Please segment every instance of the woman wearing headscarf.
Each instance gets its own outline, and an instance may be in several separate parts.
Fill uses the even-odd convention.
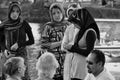
[[[67,52],[66,55],[64,65],[64,80],[84,80],[87,71],[86,70],[86,58],[90,52],[92,49],[93,51],[94,45],[95,45],[97,40],[99,41],[100,39],[100,33],[97,25],[93,18],[88,11],[84,8],[80,9],[78,9],[73,12],[68,19],[69,22],[74,23],[72,24],[66,29],[62,43],[62,50],[65,50]]]
[[[28,67],[27,65],[28,63],[26,46],[34,44],[34,38],[32,32],[32,30],[30,26],[27,21],[23,20],[21,17],[21,11],[20,4],[17,2],[14,2],[10,3],[8,11],[8,16],[7,20],[3,22],[0,26],[0,29],[3,30],[3,39],[4,37],[3,43],[4,43],[2,47],[2,51],[4,51],[7,58],[11,57],[12,56],[19,56],[24,58],[25,60],[25,65]],[[28,77],[27,76],[25,80],[28,80],[26,79],[30,77]],[[27,72],[26,70],[26,75],[28,75]]]
[[[57,56],[58,56],[57,58],[60,65],[60,66],[57,71],[58,71],[58,73],[61,77],[62,75],[62,70],[63,66],[62,64],[63,62],[61,61],[63,56],[64,56],[63,53],[63,51],[61,51],[61,44],[64,34],[64,32],[67,26],[67,22],[65,20],[65,13],[63,7],[58,3],[53,3],[50,7],[50,9],[49,9],[51,21],[45,24],[45,28],[42,34],[41,42],[41,46],[42,50],[47,50],[47,51],[52,53],[56,55]]]

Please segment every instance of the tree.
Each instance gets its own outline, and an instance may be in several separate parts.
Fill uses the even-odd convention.
[[[2,4],[4,0],[0,0],[0,6]]]

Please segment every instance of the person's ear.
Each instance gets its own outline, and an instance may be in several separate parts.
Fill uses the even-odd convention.
[[[99,66],[103,66],[101,65],[103,64],[101,60],[99,63],[98,61]]]

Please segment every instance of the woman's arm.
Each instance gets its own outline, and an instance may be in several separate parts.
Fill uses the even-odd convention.
[[[60,42],[54,42],[50,44],[50,49],[53,49],[57,47],[61,46],[62,41],[58,41]]]
[[[76,44],[72,46],[72,48],[68,51],[72,52],[75,52],[79,54],[84,56],[88,56],[88,54],[89,54],[92,49],[93,51],[95,40],[96,42],[96,33],[93,31],[91,30],[87,32],[86,39],[86,46],[87,44],[86,49],[80,49],[78,45],[76,45]]]
[[[25,26],[25,31],[28,37],[28,40],[25,42],[21,44],[17,44],[20,46],[18,47],[21,47],[34,44],[34,39],[31,27],[30,26],[25,20],[23,23],[24,28]]]
[[[26,45],[30,45],[34,44],[34,39],[33,34],[31,29],[27,31],[28,39],[30,40],[26,41]]]
[[[44,27],[45,27],[41,34],[41,40],[40,41],[42,50],[43,49],[49,49],[51,44],[50,40],[49,42],[49,37],[48,33],[50,29],[50,26],[45,24]]]

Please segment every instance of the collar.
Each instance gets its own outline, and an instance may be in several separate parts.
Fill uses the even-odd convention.
[[[96,75],[96,79],[103,75],[104,75],[104,74],[106,71],[105,67],[102,72],[97,76]]]

